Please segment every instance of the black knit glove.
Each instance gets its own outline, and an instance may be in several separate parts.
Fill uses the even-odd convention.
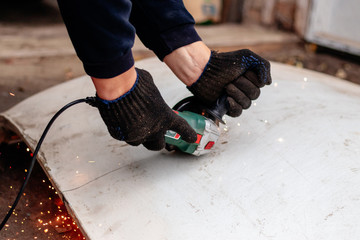
[[[184,119],[175,114],[169,106],[165,103],[153,81],[151,76],[146,70],[136,69],[138,74],[136,82],[133,88],[127,93],[115,100],[111,101],[104,100],[97,97],[92,105],[98,108],[102,118],[106,125],[111,136],[116,139],[126,141],[128,144],[136,146],[142,143],[148,150],[159,150],[165,147],[165,140],[164,136],[167,130],[172,130],[180,134],[183,139],[188,142],[195,142],[197,138],[197,134]]]
[[[243,109],[249,108],[251,104],[251,100],[254,100],[258,98],[260,94],[260,87],[271,84],[270,67],[270,63],[266,60],[249,50],[245,49],[232,52],[220,53],[212,51],[210,59],[201,76],[195,83],[188,88],[192,93],[206,104],[211,104],[217,100],[222,95],[226,93],[229,107],[227,114],[228,116],[236,117],[240,115]]]

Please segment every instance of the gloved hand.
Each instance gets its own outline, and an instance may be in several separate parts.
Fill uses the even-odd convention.
[[[192,143],[196,141],[197,137],[196,133],[184,119],[175,114],[169,106],[165,103],[153,81],[151,76],[146,70],[136,69],[137,73],[137,79],[135,84],[130,91],[115,100],[109,101],[101,99],[97,96],[91,105],[96,106],[99,110],[101,116],[106,125],[111,136],[116,139],[125,141],[129,144],[135,146],[142,144],[149,150],[159,150],[165,147],[165,140],[164,136],[167,130],[172,130],[180,134],[185,141]]]
[[[202,74],[198,80],[188,88],[193,94],[206,104],[211,104],[216,101],[219,97],[226,93],[229,105],[228,116],[236,117],[240,115],[243,109],[249,108],[251,104],[251,100],[254,100],[258,98],[260,94],[260,87],[271,84],[270,67],[270,63],[266,60],[249,50],[245,49],[232,52],[220,53],[213,51],[212,50],[210,59]]]

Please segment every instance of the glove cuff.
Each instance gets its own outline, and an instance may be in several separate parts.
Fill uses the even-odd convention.
[[[102,104],[106,106],[110,105],[110,104],[119,102],[119,101],[127,96],[133,92],[137,86],[139,81],[139,77],[138,74],[135,82],[131,89],[127,92],[122,95],[116,99],[112,100],[106,100],[99,97],[97,93],[96,94],[96,100],[98,104]]]
[[[237,74],[228,70],[234,70],[229,63],[232,62],[236,62],[236,59],[234,59],[234,54],[218,53],[218,52],[212,50],[209,61],[205,67],[203,72],[195,83],[187,87],[190,92],[191,92],[201,100],[207,103],[212,103],[216,101],[224,92],[218,90],[223,89],[227,82],[223,79],[231,79],[229,82],[236,78]],[[228,56],[222,56],[225,54]]]
[[[113,138],[126,141],[131,137],[131,131],[129,128],[135,122],[141,125],[138,127],[145,127],[152,124],[147,122],[147,115],[152,114],[146,106],[149,106],[149,101],[159,103],[159,101],[163,101],[163,98],[159,99],[160,94],[154,84],[151,76],[147,71],[140,69],[136,69],[137,73],[137,78],[135,84],[128,92],[116,99],[110,101],[102,99],[97,96],[96,99],[96,106],[99,110],[101,116],[107,126],[110,133]]]
[[[203,101],[208,103],[212,103],[217,100],[220,96],[224,94],[224,87],[228,84],[242,75],[247,71],[254,71],[262,81],[259,85],[271,84],[271,79],[269,71],[270,67],[268,62],[259,56],[247,49],[243,49],[237,51],[221,53],[212,50],[209,61],[199,79],[192,85],[188,88],[192,93]]]

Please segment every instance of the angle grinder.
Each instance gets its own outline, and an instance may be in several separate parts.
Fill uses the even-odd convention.
[[[179,134],[173,131],[168,130],[165,135],[166,149],[170,151],[175,150],[180,150],[180,151],[198,156],[208,153],[212,150],[220,135],[220,129],[219,127],[220,123],[225,124],[222,119],[228,110],[227,96],[223,94],[215,103],[210,106],[203,104],[200,100],[193,96],[185,98],[176,104],[173,108],[174,112],[186,120],[189,124],[197,133],[197,141],[194,143],[189,143],[183,140]]]

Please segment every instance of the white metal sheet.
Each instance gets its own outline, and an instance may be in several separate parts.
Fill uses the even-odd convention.
[[[238,118],[227,118],[227,126],[223,126],[219,143],[211,154],[200,157],[164,151],[152,152],[142,147],[132,147],[111,138],[96,109],[84,104],[75,106],[67,111],[55,122],[42,147],[39,161],[66,201],[69,209],[88,238],[105,240],[122,239],[165,239],[173,240],[196,239],[276,239],[291,240],[304,239],[331,240],[360,238],[360,125],[360,86],[326,75],[279,64],[272,63],[273,84],[263,89],[260,98]],[[1,123],[18,131],[32,149],[35,145],[45,126],[55,112],[69,101],[95,94],[89,78],[85,76],[51,88],[28,99],[0,115]],[[190,94],[186,89],[163,64],[154,58],[136,62],[138,67],[150,70],[165,99],[170,106]]]

